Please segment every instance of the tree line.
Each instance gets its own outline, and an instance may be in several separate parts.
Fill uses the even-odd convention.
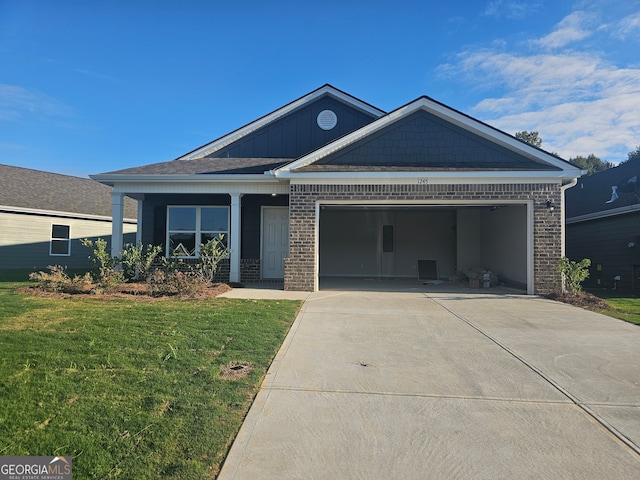
[[[586,156],[579,155],[575,157],[571,157],[568,161],[573,164],[588,172],[588,175],[606,170],[616,166],[616,165],[611,162],[603,160],[593,154]],[[542,140],[537,131],[520,131],[515,134],[516,138],[537,148],[541,148],[542,144]],[[640,144],[636,149],[628,153],[627,159],[619,163],[622,163],[633,161],[640,161]]]

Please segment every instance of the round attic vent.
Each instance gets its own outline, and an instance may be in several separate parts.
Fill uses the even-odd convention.
[[[331,110],[323,110],[318,114],[317,119],[317,123],[320,128],[324,130],[330,130],[334,128],[337,124],[337,115]]]

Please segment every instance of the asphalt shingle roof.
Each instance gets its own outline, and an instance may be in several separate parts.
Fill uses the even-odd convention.
[[[184,160],[175,160],[157,163],[115,171],[106,174],[140,175],[183,175],[228,174],[261,174],[266,171],[274,169],[292,161],[293,159],[259,158],[223,158],[205,157],[200,159]]]
[[[578,179],[578,184],[566,191],[566,217],[570,218],[598,212],[602,212],[622,207],[640,204],[640,188],[635,191],[624,191],[632,189],[633,184],[627,184],[626,188],[622,186],[636,176],[636,187],[640,186],[640,160],[632,160],[610,169]],[[612,186],[617,186],[618,199],[610,203],[606,203],[612,198]]]
[[[89,179],[0,164],[0,205],[14,207],[111,217],[112,213],[112,206],[111,187]],[[125,196],[124,217],[135,219],[137,215],[137,202]]]

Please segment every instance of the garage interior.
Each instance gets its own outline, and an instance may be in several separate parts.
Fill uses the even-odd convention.
[[[319,273],[321,286],[333,279],[424,279],[424,261],[420,273],[418,263],[422,260],[434,261],[438,272],[430,272],[430,278],[434,277],[447,283],[469,283],[464,271],[486,269],[496,274],[502,285],[527,290],[527,206],[523,204],[465,205],[444,206],[440,205],[350,205],[321,205],[319,219]]]

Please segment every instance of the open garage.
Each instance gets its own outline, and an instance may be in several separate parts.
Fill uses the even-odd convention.
[[[411,205],[357,205],[320,205],[319,226],[319,278],[345,277],[362,278],[422,278],[464,281],[464,272],[473,269],[486,269],[495,273],[503,284],[523,289],[528,288],[531,268],[531,248],[527,241],[530,226],[528,221],[527,204],[505,203],[507,204]]]

